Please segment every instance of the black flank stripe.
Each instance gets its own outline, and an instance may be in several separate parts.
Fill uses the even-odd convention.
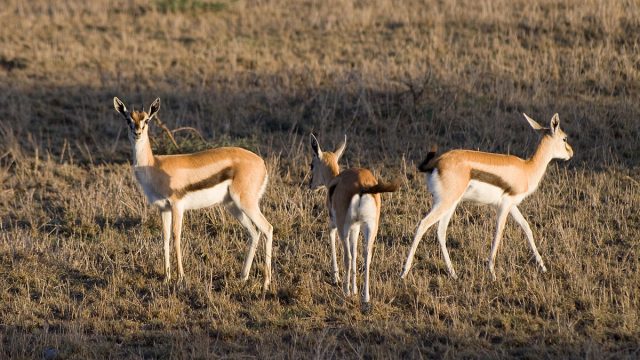
[[[500,176],[487,172],[476,169],[471,169],[471,179],[477,180],[483,182],[496,186],[502,189],[510,195],[514,195],[515,193],[511,186],[503,179]]]
[[[188,185],[183,188],[176,191],[176,195],[180,198],[184,197],[188,193],[206,189],[211,188],[229,179],[233,178],[234,173],[232,167],[227,167],[207,178],[197,182]]]

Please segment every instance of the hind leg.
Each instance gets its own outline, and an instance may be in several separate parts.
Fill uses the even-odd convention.
[[[351,265],[350,267],[352,271],[352,280],[351,295],[357,295],[357,265],[358,239],[360,231],[360,223],[354,223],[351,227],[349,231],[350,244],[351,248]]]
[[[332,262],[332,267],[334,280],[334,284],[339,284],[340,280],[339,271],[337,261],[336,247],[337,227],[332,222],[330,230],[330,239]]]
[[[445,214],[448,209],[440,204],[436,204],[432,210],[421,220],[419,224],[411,247],[406,260],[401,276],[401,278],[405,278],[407,275],[412,265],[413,259],[419,243],[426,232],[432,225],[441,220],[441,219]]]
[[[263,291],[267,290],[271,281],[271,267],[272,255],[273,227],[267,220],[262,213],[259,206],[259,202],[268,182],[268,176],[266,172],[266,168],[262,167],[262,169],[254,168],[252,176],[235,176],[229,188],[229,195],[231,199],[235,204],[253,223],[259,231],[265,235],[265,255]],[[250,249],[245,262],[250,269],[255,253],[256,243],[252,242],[252,246],[253,250]],[[260,183],[255,182],[256,176],[260,176],[260,172],[264,180]]]
[[[340,237],[342,242],[343,248],[343,261],[345,269],[345,276],[343,280],[343,291],[346,296],[350,295],[351,275],[351,259],[352,255],[351,251],[349,231],[351,224],[345,224],[340,232]]]
[[[228,211],[239,221],[242,226],[246,229],[250,236],[250,242],[249,247],[243,266],[241,274],[241,279],[245,282],[248,278],[253,259],[259,242],[260,234],[254,227],[252,222],[244,213],[235,203],[231,202],[227,206]]]
[[[271,271],[272,251],[273,231],[273,227],[266,219],[260,210],[257,204],[256,204],[242,210],[256,226],[266,237],[265,246],[264,282],[263,286],[263,290],[267,290],[271,281]],[[253,258],[247,260],[251,265]]]
[[[374,221],[370,221],[365,223],[364,230],[363,234],[366,242],[364,249],[365,267],[363,297],[362,299],[364,303],[370,303],[370,266],[372,259],[373,249],[377,232],[377,223]]]
[[[468,177],[466,181],[459,177],[464,176],[460,173],[449,171],[441,174],[436,169],[428,179],[429,186],[430,190],[434,197],[434,204],[432,210],[420,221],[400,278],[405,278],[411,267],[416,250],[419,243],[426,232],[430,227],[442,219],[445,215],[453,210],[464,194],[468,185]],[[449,254],[443,246],[443,253],[445,256],[445,262]],[[443,184],[448,184],[446,189]]]
[[[457,276],[452,265],[446,245],[446,234],[449,222],[452,216],[455,211],[456,206],[454,205],[449,212],[445,213],[443,217],[440,220],[438,226],[437,234],[442,253],[449,273],[452,278],[457,279]]]

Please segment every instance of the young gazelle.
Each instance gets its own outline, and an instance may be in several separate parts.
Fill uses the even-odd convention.
[[[343,291],[348,295],[357,294],[356,273],[357,245],[360,227],[364,225],[364,237],[366,241],[364,252],[365,263],[364,286],[362,297],[363,303],[369,303],[370,299],[369,288],[369,276],[373,247],[378,228],[381,203],[380,193],[396,191],[400,185],[396,182],[390,183],[383,183],[378,181],[368,169],[354,168],[341,171],[338,162],[343,153],[346,146],[346,138],[335,152],[322,151],[316,138],[311,134],[311,142],[313,157],[311,165],[312,177],[310,183],[310,189],[315,190],[323,186],[327,188],[327,203],[330,219],[330,237],[334,278],[335,283],[340,282],[336,254],[335,240],[338,232],[343,245],[343,258],[346,271],[346,276],[343,283]]]
[[[265,248],[266,252],[265,261],[263,290],[267,289],[271,281],[272,226],[265,218],[259,209],[259,201],[266,187],[268,178],[264,161],[257,155],[245,149],[234,147],[223,147],[191,154],[173,155],[154,155],[151,149],[148,131],[149,122],[157,113],[160,107],[160,98],[156,99],[151,105],[148,113],[143,111],[128,111],[122,101],[114,97],[114,107],[126,120],[129,130],[129,136],[133,149],[133,163],[134,173],[149,203],[160,209],[163,227],[165,279],[170,281],[170,240],[172,236],[177,259],[179,281],[184,279],[181,248],[181,230],[184,210],[197,209],[223,203],[229,211],[249,232],[251,241],[241,274],[243,280],[247,280],[261,233],[266,236]]]
[[[461,201],[468,200],[483,204],[493,205],[498,208],[497,226],[491,249],[488,266],[492,279],[496,279],[494,268],[495,259],[508,214],[512,216],[524,231],[537,262],[544,273],[546,268],[536,247],[530,227],[517,206],[525,198],[536,190],[546,170],[548,163],[553,159],[569,160],[573,155],[573,150],[567,142],[567,136],[561,128],[558,114],[554,115],[550,123],[550,128],[543,127],[525,114],[523,114],[533,129],[543,131],[543,136],[534,155],[526,161],[515,156],[464,150],[452,150],[435,158],[435,151],[430,152],[418,169],[426,174],[428,187],[434,198],[434,205],[428,215],[420,221],[401,276],[403,279],[408,274],[419,242],[429,227],[438,222],[437,236],[449,274],[453,279],[457,277],[450,260],[446,245],[446,230],[457,205]]]

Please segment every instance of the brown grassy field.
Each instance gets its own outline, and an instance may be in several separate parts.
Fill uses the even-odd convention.
[[[110,1],[5,0],[0,13],[0,358],[452,358],[636,358],[640,357],[640,8],[635,1],[552,0],[366,1],[208,1],[204,0]],[[174,132],[181,149],[176,149],[158,128],[152,129],[156,153],[187,152],[226,144],[252,149],[267,160],[271,180],[262,202],[265,215],[275,227],[273,288],[264,299],[260,296],[262,245],[247,285],[238,280],[248,238],[241,226],[219,207],[187,214],[184,231],[186,286],[163,282],[160,213],[146,204],[132,175],[126,125],[112,108],[115,94],[138,110],[159,96],[163,102],[160,117],[172,130],[192,126],[203,138],[188,129]],[[557,112],[576,154],[569,163],[552,163],[538,191],[521,205],[550,272],[540,274],[521,230],[509,219],[496,266],[498,281],[490,282],[486,262],[494,227],[495,210],[466,203],[458,209],[449,229],[448,246],[460,280],[448,276],[432,228],[422,240],[409,279],[398,279],[418,220],[429,210],[432,201],[415,166],[435,143],[443,150],[460,147],[530,156],[538,139],[521,115],[522,111],[545,123]],[[372,312],[362,313],[358,299],[344,298],[339,287],[331,285],[328,221],[322,192],[308,191],[309,133],[314,131],[326,148],[336,146],[344,133],[350,137],[342,165],[368,167],[385,180],[399,175],[404,180],[400,192],[383,195],[382,218],[372,265]]]

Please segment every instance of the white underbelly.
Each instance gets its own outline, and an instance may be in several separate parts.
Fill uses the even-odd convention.
[[[223,202],[229,195],[229,190],[228,190],[231,180],[227,180],[213,187],[188,193],[179,200],[180,204],[184,207],[185,210],[194,209],[198,209],[211,206]]]
[[[502,199],[506,194],[502,188],[483,182],[475,180],[471,180],[462,198],[463,201],[471,201],[482,204],[495,205],[495,206],[499,205]]]

